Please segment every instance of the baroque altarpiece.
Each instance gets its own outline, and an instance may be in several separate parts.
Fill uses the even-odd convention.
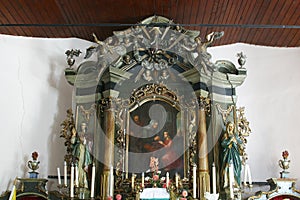
[[[122,31],[115,31],[112,36],[103,41],[99,41],[94,33],[95,44],[87,49],[84,60],[77,68],[73,67],[76,51],[68,51],[68,67],[65,71],[65,76],[68,82],[74,86],[74,128],[79,132],[84,131],[86,139],[85,143],[95,167],[95,197],[101,199],[122,195],[123,199],[138,198],[146,188],[161,188],[166,187],[171,199],[182,196],[185,190],[189,198],[204,199],[205,193],[217,192],[226,199],[230,199],[230,192],[225,186],[228,178],[224,173],[223,164],[222,143],[228,122],[233,124],[234,134],[239,135],[241,145],[239,157],[242,163],[247,157],[244,147],[250,130],[244,115],[244,110],[236,108],[237,95],[236,88],[242,84],[246,77],[246,70],[243,66],[244,62],[242,53],[238,54],[240,66],[236,67],[231,61],[223,60],[212,61],[212,55],[206,50],[214,41],[219,39],[223,36],[224,32],[212,32],[202,39],[197,31],[188,30],[175,24],[170,20],[159,16],[155,16],[146,19],[137,25]],[[66,160],[70,166],[72,151],[69,149]],[[152,175],[159,171],[159,183]],[[212,166],[215,166],[216,174],[212,173]]]

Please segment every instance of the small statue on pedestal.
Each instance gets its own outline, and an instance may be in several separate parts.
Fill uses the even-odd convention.
[[[32,154],[32,162],[31,160],[27,163],[29,168],[33,171],[29,172],[29,178],[38,178],[38,174],[40,174],[34,170],[36,170],[40,167],[39,166],[40,161],[37,161],[38,156],[38,152],[34,151]]]

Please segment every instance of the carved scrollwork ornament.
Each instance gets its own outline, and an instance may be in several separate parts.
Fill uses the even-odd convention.
[[[66,138],[65,139],[64,145],[66,146],[67,155],[66,153],[65,157],[65,161],[67,161],[67,163],[71,163],[73,158],[72,153],[73,150],[71,142],[72,135],[74,132],[75,131],[76,133],[75,123],[72,109],[68,109],[67,112],[67,116],[66,118],[60,125],[62,128],[60,132],[60,137]]]
[[[161,84],[148,84],[138,89],[133,92],[130,98],[130,104],[137,103],[144,99],[148,97],[152,97],[161,96],[165,97],[169,99],[172,99],[175,104],[179,103],[178,100],[177,96],[175,92],[168,89],[165,85]]]
[[[79,111],[80,109],[81,113],[83,116],[86,122],[89,122],[90,118],[90,117],[96,110],[97,105],[95,103],[91,105],[89,109],[85,109],[83,105],[80,105],[79,107]]]
[[[216,109],[217,107],[218,112],[222,117],[224,125],[225,123],[226,125],[226,121],[228,117],[233,110],[235,106],[234,105],[230,105],[227,109],[223,109],[220,104],[216,104]]]
[[[241,151],[242,159],[242,163],[245,164],[248,158],[248,156],[246,152],[247,138],[250,134],[251,133],[251,129],[249,126],[249,122],[245,116],[244,117],[245,111],[245,107],[239,107],[241,108],[237,109],[237,120],[238,134],[243,143],[242,147],[243,146],[244,148],[239,151]]]

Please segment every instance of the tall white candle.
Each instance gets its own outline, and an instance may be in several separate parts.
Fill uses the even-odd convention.
[[[110,184],[109,182],[110,186],[109,195],[111,197],[113,197],[114,185],[114,179],[113,168],[111,165],[110,170]]]
[[[178,187],[178,183],[179,179],[178,181],[179,178],[177,172],[175,175],[175,185],[177,189]]]
[[[230,198],[233,199],[234,197],[233,189],[234,177],[233,166],[230,162],[229,167],[229,184],[230,194]]]
[[[196,196],[196,165],[194,165],[193,168],[193,197],[195,200]]]
[[[166,175],[166,186],[168,189],[169,183],[169,172],[167,172]]]
[[[58,185],[61,185],[61,179],[60,168],[58,166],[57,170],[58,180]]]
[[[93,198],[94,198],[94,194],[95,180],[95,165],[93,162],[92,170],[91,185],[91,192],[90,197]]]
[[[142,188],[144,188],[144,181],[145,177],[144,176],[144,172],[142,172]]]
[[[67,164],[65,160],[64,163],[64,185],[67,186]]]
[[[75,186],[78,187],[79,185],[79,175],[78,166],[79,165],[75,164]]]
[[[215,163],[213,163],[212,166],[212,177],[213,185],[212,183],[213,189],[212,187],[213,191],[213,195],[214,194],[218,193],[216,191],[216,170]]]
[[[131,185],[132,189],[134,189],[135,175],[136,174],[132,174],[131,181]]]
[[[248,178],[249,185],[252,185],[252,180],[250,168],[248,164],[246,164],[246,171]]]
[[[71,171],[70,186],[70,197],[73,198],[74,196],[74,166],[72,163],[71,167]]]
[[[245,187],[247,184],[247,166],[245,166],[248,164],[245,164],[244,166],[243,164],[244,172],[244,179],[243,179]]]

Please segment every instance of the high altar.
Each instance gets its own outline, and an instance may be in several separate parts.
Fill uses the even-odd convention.
[[[239,53],[238,61],[240,66],[235,66],[232,62],[225,60],[212,61],[207,49],[213,42],[223,36],[224,32],[213,32],[204,39],[199,37],[199,32],[185,29],[175,24],[171,20],[158,16],[153,16],[126,30],[114,32],[112,36],[103,41],[99,41],[94,33],[95,45],[87,49],[84,61],[74,68],[75,57],[80,53],[74,50],[66,52],[69,66],[65,71],[65,76],[68,82],[74,86],[74,109],[68,111],[69,120],[64,124],[67,152],[65,159],[69,168],[73,162],[79,162],[80,158],[74,161],[74,151],[68,131],[76,130],[79,137],[84,136],[86,148],[89,152],[90,157],[89,168],[87,175],[88,188],[92,187],[89,181],[95,181],[93,191],[95,198],[103,199],[114,198],[119,194],[124,199],[137,198],[145,198],[145,191],[165,188],[169,199],[184,198],[205,199],[205,194],[218,193],[223,199],[240,198],[239,187],[231,180],[232,186],[225,183],[233,177],[228,176],[228,166],[238,164],[240,167],[247,158],[245,151],[246,137],[251,133],[242,108],[236,108],[237,97],[236,88],[244,82],[247,72],[243,66],[245,62],[243,53]],[[239,162],[232,158],[230,163],[224,163],[222,141],[226,138],[227,124],[232,124],[234,134],[239,136]],[[94,173],[92,177],[90,172],[94,162]],[[80,136],[81,131],[85,134]]]
[[[108,38],[104,41],[99,41],[94,34],[96,45],[87,49],[84,62],[76,69],[72,68],[74,61],[72,52],[68,54],[69,67],[65,71],[66,78],[74,87],[75,92],[74,102],[75,106],[74,123],[77,132],[84,131],[80,128],[83,124],[88,127],[85,136],[95,168],[95,196],[102,199],[119,194],[126,198],[138,198],[144,189],[159,187],[153,184],[153,174],[159,171],[159,177],[165,177],[171,180],[165,186],[170,194],[170,198],[179,197],[184,189],[193,198],[203,199],[206,192],[218,192],[225,197],[229,197],[231,192],[224,187],[225,177],[222,167],[221,146],[222,138],[228,122],[234,123],[235,134],[240,134],[241,139],[250,132],[245,131],[243,110],[235,108],[237,99],[235,88],[241,85],[246,77],[246,70],[243,66],[244,62],[242,52],[240,56],[240,67],[236,67],[232,62],[225,60],[219,60],[213,63],[207,49],[213,42],[223,36],[223,32],[213,32],[207,36],[205,40],[201,39],[198,32],[187,30],[162,17],[155,16],[142,21],[140,25],[122,31],[114,32],[114,36]],[[66,160],[69,166],[73,161],[71,151],[67,151]],[[151,157],[157,159],[156,171],[149,165]],[[244,149],[240,149],[240,157],[246,156]],[[212,167],[213,163],[216,171],[212,181]],[[149,179],[144,179],[150,171]]]

